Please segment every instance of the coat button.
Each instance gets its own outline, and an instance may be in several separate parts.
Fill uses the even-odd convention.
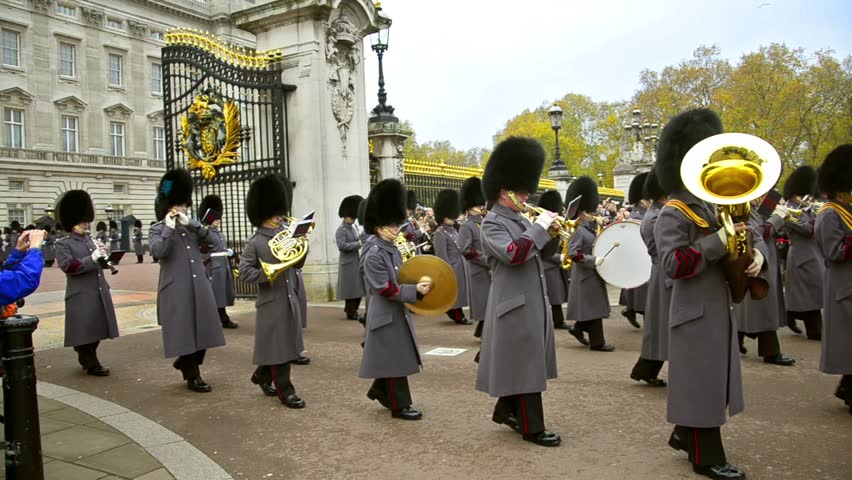
[[[186,246],[187,249],[190,249],[190,246]]]
[[[194,263],[194,260],[191,260],[191,263]]]
[[[193,274],[192,277],[195,278],[196,278],[196,274]]]
[[[182,233],[181,236],[186,236],[186,234],[184,233]]]

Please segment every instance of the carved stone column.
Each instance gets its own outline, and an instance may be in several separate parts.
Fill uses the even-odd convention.
[[[373,154],[379,162],[379,180],[393,178],[404,180],[403,145],[406,139],[412,135],[413,131],[396,121],[371,121],[368,126],[368,134],[373,146]]]

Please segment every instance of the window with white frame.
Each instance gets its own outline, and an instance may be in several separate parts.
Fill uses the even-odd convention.
[[[165,40],[165,36],[163,31],[157,30],[150,30],[149,33],[149,39],[159,41],[163,41]]]
[[[23,192],[25,189],[25,180],[18,180],[10,179],[8,185],[8,190],[14,192]]]
[[[108,56],[108,83],[112,86],[122,86],[123,63],[123,59],[122,55],[111,53]]]
[[[113,187],[114,193],[124,194],[127,193],[127,186],[126,184],[116,183]]]
[[[6,147],[23,148],[25,140],[24,135],[24,111],[18,109],[4,108],[4,144]]]
[[[3,28],[2,31],[2,64],[5,66],[20,67],[21,34],[17,31]]]
[[[10,224],[14,221],[16,221],[22,226],[28,224],[27,213],[24,208],[8,208],[7,212],[8,216],[8,220]]]
[[[76,7],[69,5],[61,3],[57,4],[55,12],[60,15],[65,16],[72,17],[76,17]]]
[[[112,156],[125,156],[125,124],[120,122],[110,122],[110,151]]]
[[[157,95],[162,95],[162,65],[159,63],[152,63],[151,76],[151,93]]]
[[[59,72],[60,76],[69,77],[76,77],[76,45],[64,42],[59,42]]]
[[[125,208],[118,206],[119,207],[114,206],[112,213],[112,218],[116,220],[120,220],[120,219],[125,217],[126,215],[125,211],[126,212]]]
[[[166,160],[165,137],[165,132],[163,127],[153,127],[153,139],[154,155],[155,159],[160,160]]]
[[[79,151],[79,135],[78,128],[79,122],[77,117],[63,115],[61,118],[61,126],[62,144],[64,152],[70,152],[75,153]]]
[[[117,18],[109,17],[108,16],[106,23],[107,28],[118,30],[123,30],[124,28],[124,24],[123,20]]]

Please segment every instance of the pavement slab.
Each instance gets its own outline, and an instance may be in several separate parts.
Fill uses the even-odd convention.
[[[159,469],[162,465],[142,448],[138,445],[131,443],[89,457],[75,462],[79,465],[111,473],[126,478],[135,478]]]
[[[122,435],[110,433],[84,426],[74,426],[69,428],[42,436],[42,446],[44,454],[51,457],[69,462],[74,462],[131,442],[128,438]]]
[[[44,465],[45,480],[98,480],[103,478],[109,474],[98,470],[91,469],[63,461],[57,460]]]

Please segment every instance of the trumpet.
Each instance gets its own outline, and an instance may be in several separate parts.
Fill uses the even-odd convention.
[[[788,208],[787,209],[789,216],[797,219],[801,217],[803,213],[813,214],[816,210],[817,212],[824,206],[824,202],[820,202],[814,201],[812,195],[806,195],[802,200],[800,204],[801,208],[798,209]]]
[[[561,269],[568,270],[572,267],[572,262],[569,256],[568,243],[575,230],[579,220],[570,220],[563,217],[564,216],[557,215],[548,231],[553,238],[560,237],[562,240],[562,258]],[[547,210],[524,202],[519,202],[513,192],[510,192],[509,196],[516,205],[528,214],[530,222],[534,222],[536,217]]]
[[[113,265],[111,261],[104,257],[99,257],[97,261],[100,266],[104,269],[109,269],[112,276],[118,273],[118,269]],[[91,235],[90,231],[86,232],[93,242],[97,248],[105,248],[104,244]]]

